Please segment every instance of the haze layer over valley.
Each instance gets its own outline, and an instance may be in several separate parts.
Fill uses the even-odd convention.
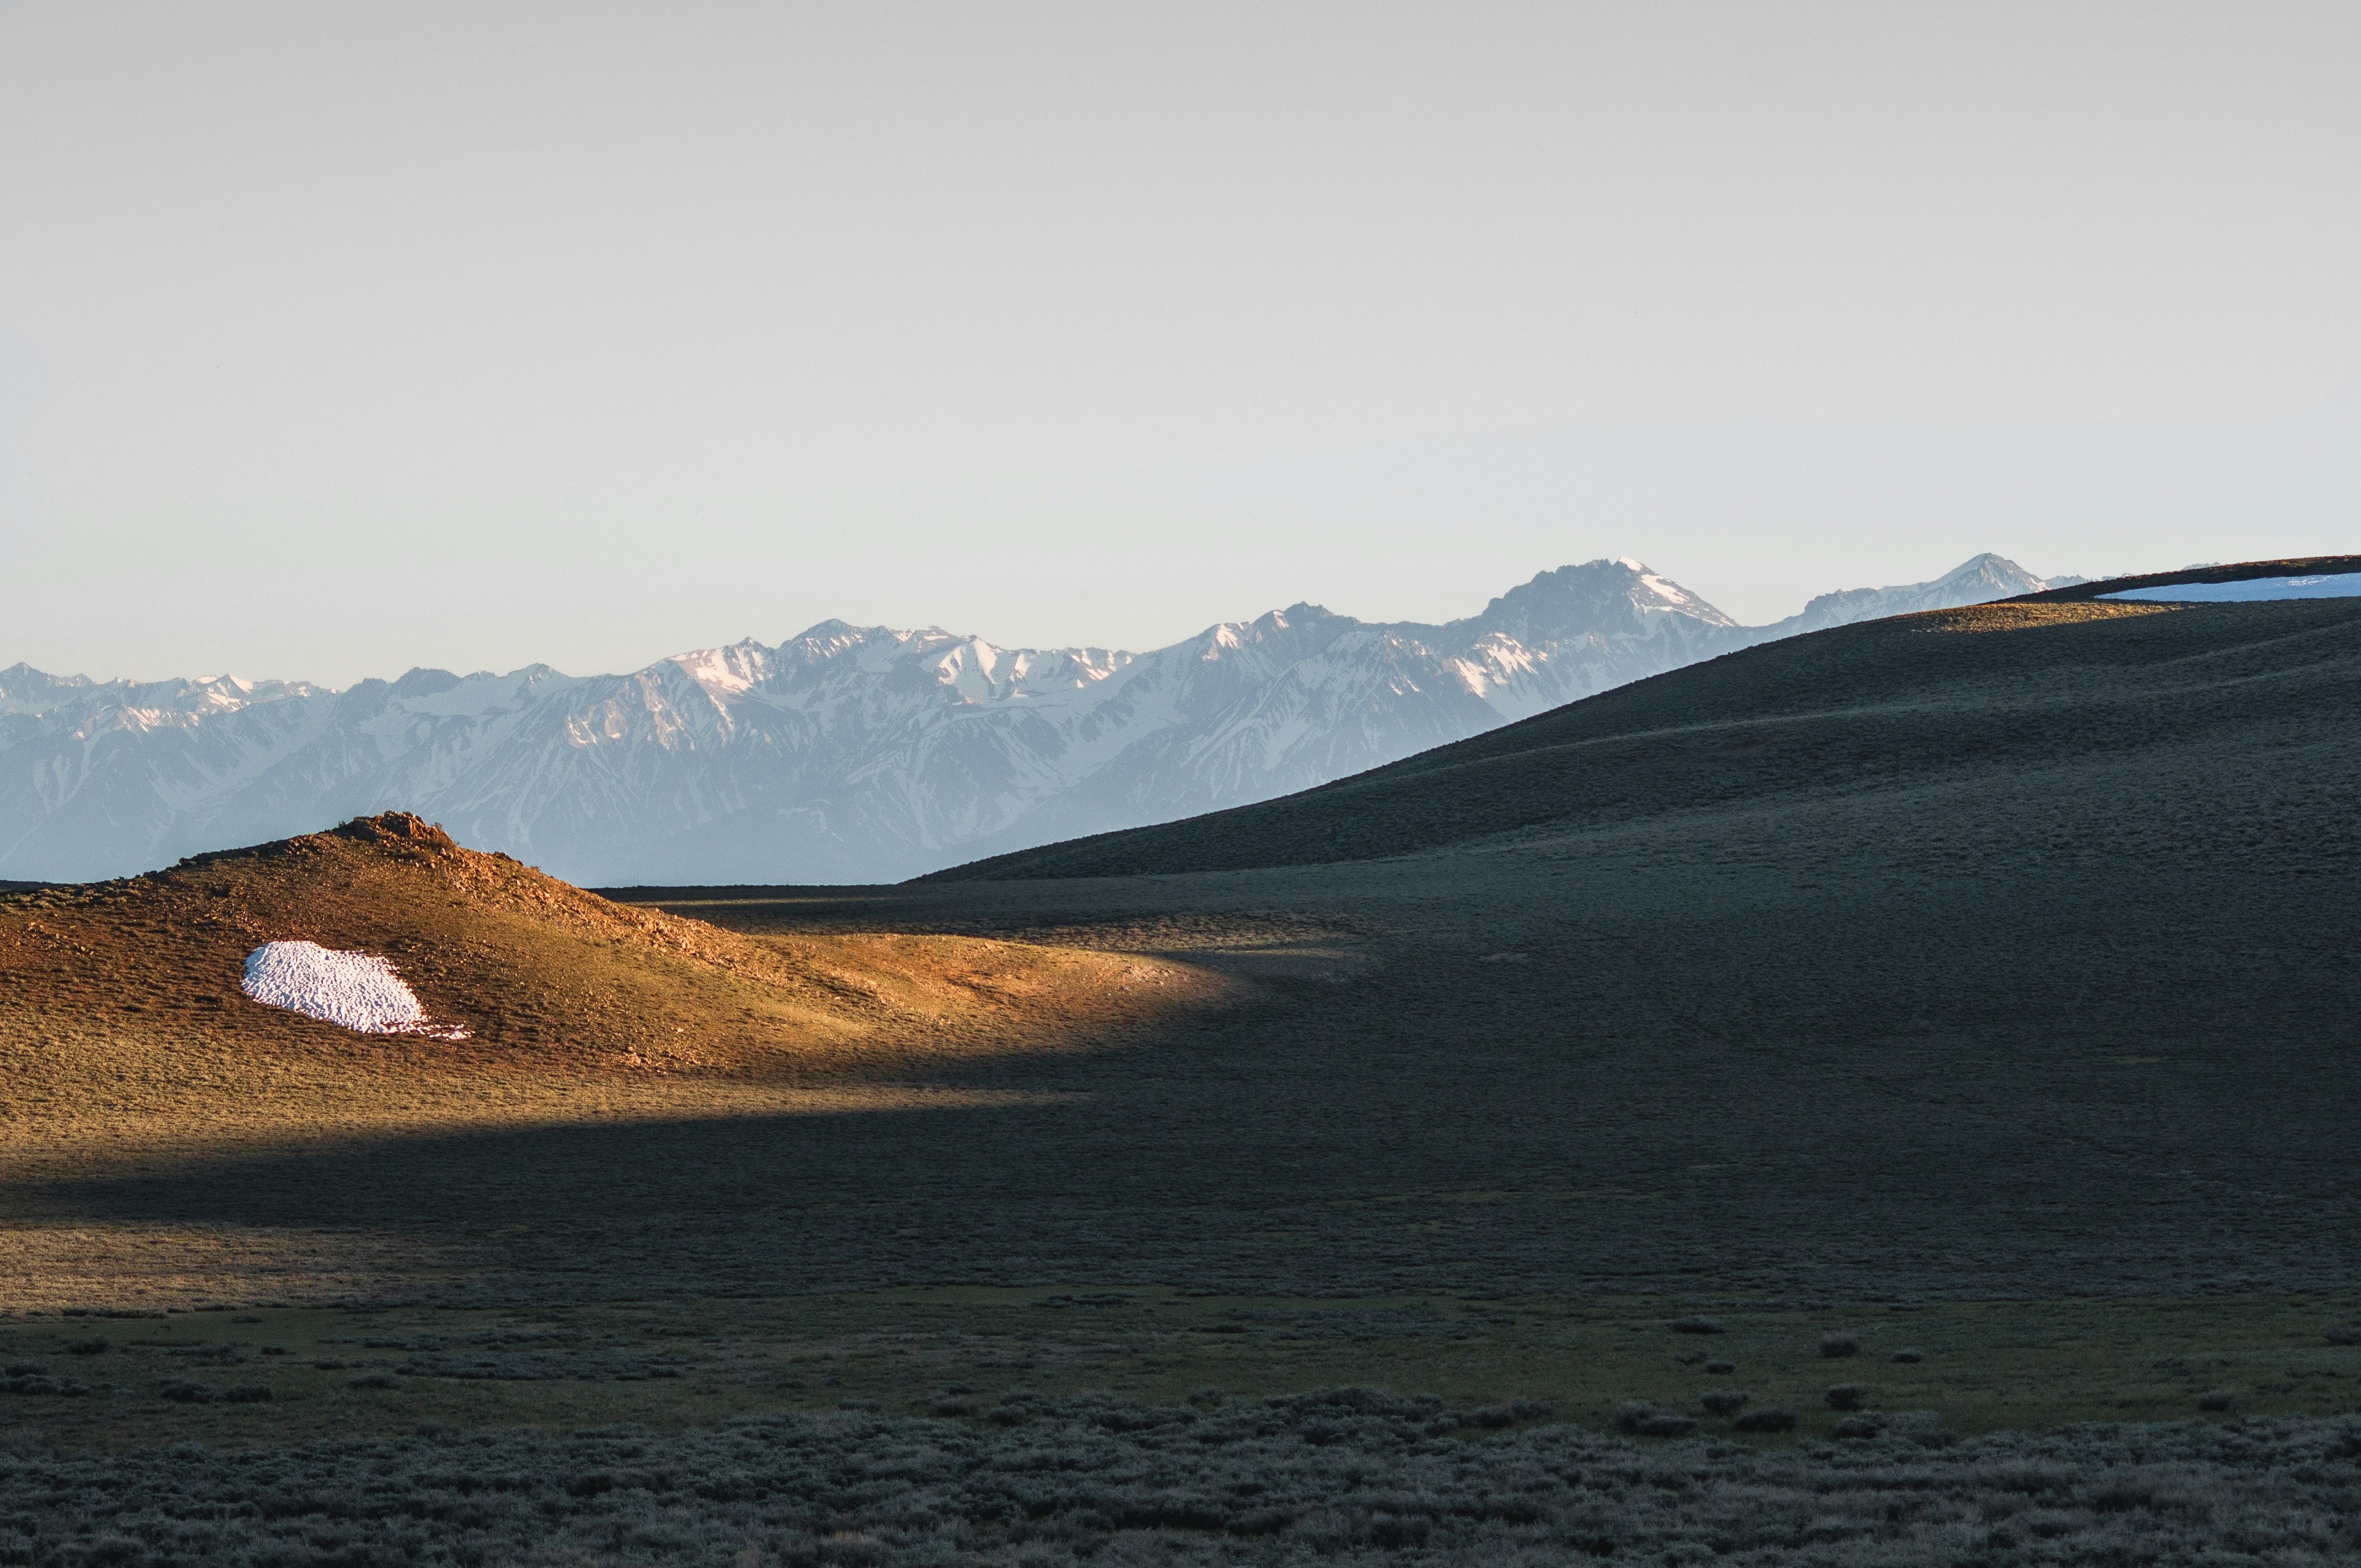
[[[685,653],[624,675],[571,676],[540,664],[501,674],[422,670],[344,689],[221,677],[104,685],[18,666],[0,672],[0,876],[78,881],[134,872],[192,854],[286,837],[384,809],[422,812],[472,846],[508,852],[581,883],[885,882],[1056,840],[1250,804],[1378,767],[1616,686],[1767,641],[1881,617],[1998,599],[2054,586],[1991,554],[1927,583],[1829,592],[1784,621],[1748,628],[1635,560],[1600,560],[1543,573],[1458,621],[1368,623],[1301,603],[1142,654],[1100,649],[1011,650],[932,627],[913,630],[825,622],[774,647],[751,641]]]

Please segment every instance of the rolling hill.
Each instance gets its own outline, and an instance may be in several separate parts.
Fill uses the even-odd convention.
[[[1423,852],[1502,835],[1585,831],[1741,804],[1752,807],[1994,779],[2164,771],[2197,800],[2218,788],[2228,808],[2238,779],[2267,757],[2317,786],[2278,807],[2315,814],[2317,852],[2331,859],[2352,853],[2354,826],[2334,784],[2361,761],[2361,600],[2199,606],[2112,602],[2096,596],[2125,587],[2333,568],[2295,561],[2089,585],[2002,603],[1913,614],[1782,641],[1633,684],[1474,738],[1291,796],[1209,816],[1001,856],[935,874],[940,881],[1124,876],[1342,862]]]
[[[1151,960],[945,937],[752,938],[590,894],[500,855],[473,852],[412,816],[387,813],[320,834],[199,858],[140,878],[0,895],[0,1058],[8,1070],[0,1158],[16,1164],[96,1146],[201,1147],[225,1140],[307,1138],[335,1130],[529,1122],[552,1116],[658,1114],[681,1101],[777,1111],[796,1094],[896,1080],[960,1058],[1098,1044],[1211,994],[1204,976]],[[247,953],[280,940],[386,957],[425,1007],[434,1033],[362,1034],[250,1000],[239,985]]]

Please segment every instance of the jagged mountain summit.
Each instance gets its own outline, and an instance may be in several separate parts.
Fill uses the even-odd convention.
[[[1799,614],[1763,630],[1773,636],[1792,635],[1866,620],[1992,601],[2078,584],[2089,580],[2076,576],[2037,580],[2012,561],[1986,552],[1940,577],[1925,583],[1883,587],[1840,590],[1814,598]]]
[[[569,676],[540,664],[501,674],[422,670],[336,691],[303,683],[201,679],[100,684],[16,666],[0,673],[0,876],[77,881],[139,872],[193,853],[294,835],[383,810],[412,810],[445,825],[464,844],[508,852],[579,883],[889,881],[1007,850],[1268,799],[1378,766],[1612,687],[1779,636],[1881,616],[2036,592],[2048,585],[1999,556],[1982,555],[1933,583],[1825,595],[1788,621],[1751,629],[1630,558],[1543,572],[1469,617],[1444,623],[1368,623],[1301,603],[1142,654],[1098,649],[1009,650],[934,627],[908,631],[827,621],[774,647],[753,641],[684,653],[625,675]]]

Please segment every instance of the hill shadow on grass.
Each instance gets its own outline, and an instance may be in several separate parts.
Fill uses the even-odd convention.
[[[909,1280],[1126,1279],[1264,1291],[1699,1289],[1796,1295],[2073,1293],[2351,1285],[2361,1245],[2352,931],[2361,928],[2361,821],[2354,811],[2361,605],[2181,609],[1989,636],[1846,628],[1861,668],[1831,695],[1824,669],[1725,661],[1565,709],[1553,724],[1630,729],[1652,774],[1605,774],[1499,732],[1503,787],[1558,800],[1557,817],[1379,861],[913,886],[817,901],[800,894],[697,899],[702,913],[787,950],[824,931],[949,931],[1060,940],[1068,971],[1128,972],[1073,946],[1204,951],[1202,965],[1266,961],[1239,1006],[1168,1012],[1127,1048],[897,1058],[896,1078],[969,1101],[809,1116],[670,1099],[661,1119],[611,1117],[588,1094],[569,1119],[541,1102],[458,1126],[334,1130],[286,1115],[280,1141],[171,1154],[126,1146],[81,1168],[15,1166],[0,1202],[49,1268],[73,1245],[159,1291],[204,1288],[206,1238],[353,1254],[379,1284],[412,1290],[827,1289]],[[1797,718],[1789,744],[1704,757],[1647,740],[1663,692]]]
[[[2095,1293],[2349,1284],[2361,1239],[2361,1178],[2348,1154],[2361,1089],[2351,1065],[2352,973],[2335,957],[2358,912],[2349,877],[2286,881],[2222,868],[2128,865],[2113,880],[2043,861],[1965,874],[1861,859],[1848,866],[1750,865],[1742,824],[1724,823],[1705,864],[1665,867],[1654,841],[1565,859],[1537,853],[1373,868],[1344,888],[1334,872],[1273,872],[1163,887],[1166,905],[1344,908],[1372,929],[1343,979],[1264,979],[1253,1004],[1182,1021],[1127,1050],[950,1065],[925,1081],[968,1102],[814,1115],[708,1114],[362,1135],[12,1182],[0,1200],[19,1235],[80,1236],[133,1277],[162,1237],[197,1256],[210,1236],[361,1259],[384,1288],[425,1292],[829,1291],[909,1282],[1129,1281],[1264,1292],[1702,1290],[1776,1295]],[[1038,883],[1013,895],[1025,920],[1063,919]],[[1000,892],[978,892],[969,916],[1011,923]],[[945,889],[908,895],[948,919]]]

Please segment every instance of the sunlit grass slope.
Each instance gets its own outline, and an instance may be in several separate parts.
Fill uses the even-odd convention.
[[[571,1107],[622,1112],[774,1104],[777,1094],[869,1095],[946,1058],[1087,1047],[1213,998],[1218,982],[1185,967],[1142,959],[950,937],[755,938],[597,897],[504,857],[468,851],[418,818],[392,813],[323,833],[202,859],[137,879],[0,896],[1,1148],[21,1159],[60,1144],[187,1145],[232,1129],[307,1135],[333,1127],[540,1118]],[[265,940],[302,939],[390,958],[436,1024],[466,1031],[465,1039],[360,1034],[252,1002],[239,989],[246,955]]]

